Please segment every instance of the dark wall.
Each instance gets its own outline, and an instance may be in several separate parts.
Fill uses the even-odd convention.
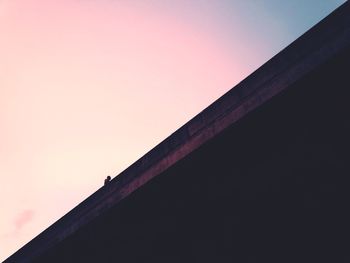
[[[350,105],[347,91],[350,87],[349,75],[350,63],[350,54],[348,50],[301,80],[289,89],[248,115],[211,141],[171,168],[139,189],[111,210],[47,253],[38,261],[45,262],[243,262],[350,262],[350,229],[349,225],[350,183],[350,138]]]

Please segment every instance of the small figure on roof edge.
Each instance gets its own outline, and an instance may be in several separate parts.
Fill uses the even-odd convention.
[[[104,180],[104,184],[105,186],[110,182],[111,178],[110,176],[106,176],[108,177]]]

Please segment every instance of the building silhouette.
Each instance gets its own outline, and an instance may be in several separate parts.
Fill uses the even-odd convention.
[[[347,2],[179,129],[123,172],[97,191],[10,257],[4,262],[227,262],[350,262],[350,216],[348,210],[350,203],[350,76],[350,6]]]

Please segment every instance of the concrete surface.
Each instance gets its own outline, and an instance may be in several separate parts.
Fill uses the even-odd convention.
[[[293,262],[297,261],[348,262],[350,258],[348,251],[349,219],[345,212],[350,199],[348,191],[349,183],[349,135],[350,130],[348,97],[350,58],[350,6],[347,2],[178,130],[115,178],[105,187],[100,189],[10,257],[4,262],[82,262],[86,261],[137,262],[176,262],[180,261],[221,262]]]

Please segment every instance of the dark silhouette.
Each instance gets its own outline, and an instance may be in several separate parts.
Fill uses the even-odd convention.
[[[184,262],[218,263],[241,262],[267,262],[271,263],[290,262],[350,262],[349,252],[350,216],[347,211],[350,203],[350,153],[350,105],[349,101],[350,35],[350,1],[294,42],[231,90],[114,178],[114,182],[102,187],[5,261],[9,262],[118,262],[129,263],[142,262],[163,263]]]
[[[104,181],[104,185],[106,185],[110,182],[111,178],[112,177],[108,176],[107,177]]]

